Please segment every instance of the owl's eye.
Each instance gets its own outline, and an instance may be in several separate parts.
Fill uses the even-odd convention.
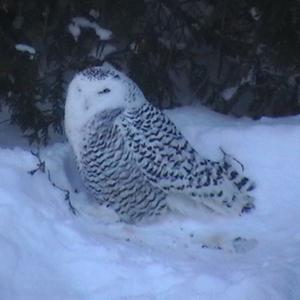
[[[97,93],[99,95],[105,94],[110,92],[110,89],[106,88],[102,90]]]

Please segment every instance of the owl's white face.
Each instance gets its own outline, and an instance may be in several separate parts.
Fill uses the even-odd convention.
[[[132,81],[125,75],[115,69],[110,64],[106,64],[100,67],[92,67],[81,72],[76,75],[71,82],[68,89],[65,107],[65,127],[66,133],[70,141],[73,145],[78,143],[81,138],[81,133],[84,126],[94,115],[102,111],[119,108],[128,109],[140,106],[146,101],[142,93],[135,83]]]

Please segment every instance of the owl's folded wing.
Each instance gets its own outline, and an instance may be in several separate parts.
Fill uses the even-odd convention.
[[[213,209],[222,213],[232,213],[239,214],[244,210],[253,208],[253,198],[247,194],[254,188],[253,182],[237,172],[233,166],[225,160],[220,162],[212,161],[201,157],[193,148],[172,122],[162,112],[148,104],[136,111],[125,115],[119,120],[118,125],[123,136],[125,143],[131,154],[131,158],[141,171],[144,176],[155,186],[168,193],[181,193],[187,195]]]
[[[125,115],[118,123],[119,128],[123,135],[126,146],[130,149],[133,159],[147,179],[154,185],[168,192],[185,190],[189,187],[196,186],[198,180],[206,169],[207,160],[201,158],[172,122],[160,111],[149,104],[134,113]]]

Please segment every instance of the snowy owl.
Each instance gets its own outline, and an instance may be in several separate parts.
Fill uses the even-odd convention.
[[[100,204],[113,209],[123,222],[134,223],[160,215],[172,207],[172,199],[182,198],[182,207],[189,202],[194,209],[206,208],[221,214],[239,214],[254,207],[252,197],[247,193],[255,187],[249,179],[240,175],[226,158],[219,162],[206,159],[196,152],[182,134],[163,112],[151,105],[145,98],[142,92],[134,82],[109,64],[87,68],[75,76],[69,85],[65,108],[65,128],[68,139],[73,149],[80,174],[84,184],[95,200]]]

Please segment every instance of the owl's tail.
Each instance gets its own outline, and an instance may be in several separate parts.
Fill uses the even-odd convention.
[[[246,193],[251,191],[255,189],[255,183],[247,177],[244,176],[238,172],[234,166],[234,161],[236,163],[235,164],[239,164],[243,173],[244,169],[244,166],[238,161],[234,158],[226,154],[224,157],[222,162],[220,163],[229,181],[242,193]]]
[[[209,170],[206,174],[202,176],[201,183],[207,181],[213,183],[205,188],[205,183],[200,190],[191,194],[195,202],[200,199],[200,203],[202,204],[211,210],[224,215],[238,215],[251,210],[254,208],[254,198],[249,194],[255,187],[254,182],[247,177],[242,175],[243,167],[239,162],[232,157],[226,154],[222,161],[217,162],[213,161],[207,161],[207,170]],[[239,167],[242,170],[239,172]]]
[[[221,203],[217,203],[215,198],[215,204],[217,204],[216,210],[220,210],[221,213],[228,213],[241,214],[245,212],[248,212],[254,208],[255,208],[254,202],[254,198],[250,194],[251,191],[255,189],[255,183],[247,177],[245,177],[242,173],[244,170],[244,166],[238,161],[233,157],[223,152],[224,156],[223,160],[218,164],[222,169],[226,179],[225,179],[223,183],[224,190],[224,195],[221,207],[218,205]],[[239,167],[242,171],[238,172]]]

